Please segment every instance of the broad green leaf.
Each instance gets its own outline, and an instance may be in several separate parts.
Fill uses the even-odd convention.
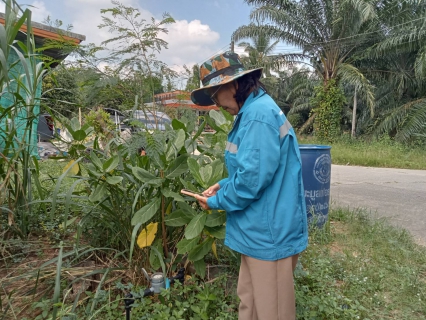
[[[88,135],[94,130],[92,126],[89,126],[91,125],[87,123],[85,124],[81,127],[81,130],[84,130],[87,136]]]
[[[158,185],[161,184],[161,179],[152,174],[146,170],[138,167],[132,167],[132,172],[135,177],[142,182],[147,183],[154,185]]]
[[[185,237],[186,239],[190,239],[194,238],[200,234],[204,227],[207,216],[203,211],[193,218],[187,226],[185,230]]]
[[[191,173],[198,183],[205,188],[209,187],[204,183],[204,181],[200,174],[200,167],[197,161],[193,158],[188,158],[187,162]]]
[[[176,132],[176,136],[175,139],[168,144],[168,149],[166,157],[169,161],[172,157],[172,156],[176,154],[177,155],[184,145],[185,139],[185,134],[184,130],[180,129],[178,131],[174,131]]]
[[[158,240],[155,240],[153,245],[151,247],[150,245],[150,250],[149,259],[152,269],[156,270],[162,267],[162,263],[165,263],[160,260],[161,257],[157,253],[162,251],[162,240],[160,239],[156,239]]]
[[[222,113],[215,110],[210,110],[209,115],[215,122],[219,127],[223,127],[221,126],[227,123],[227,121],[225,117]]]
[[[194,267],[197,274],[202,278],[204,278],[206,273],[206,265],[204,260],[203,259],[199,259],[201,260],[195,261],[193,263]]]
[[[185,189],[191,190],[195,190],[197,189],[192,183],[181,178],[179,179],[182,184],[183,185]]]
[[[214,227],[223,225],[226,221],[226,212],[220,212],[216,211],[211,214],[208,215],[205,224],[205,226],[210,227]]]
[[[75,118],[72,118],[70,122],[71,130],[69,130],[72,134],[76,131],[78,131],[81,127],[79,120],[77,117],[73,117]]]
[[[204,183],[204,185],[209,185],[210,180],[212,176],[213,170],[212,166],[211,165],[207,165],[205,166],[200,168],[200,174],[201,178]]]
[[[118,156],[114,156],[106,161],[103,165],[103,170],[108,173],[114,170],[119,164],[119,158]]]
[[[206,227],[206,231],[207,231],[213,236],[218,239],[224,239],[226,234],[226,227],[224,226],[218,226],[214,227]]]
[[[133,217],[131,222],[133,226],[139,223],[145,223],[151,219],[155,214],[159,210],[161,202],[161,198],[156,198],[136,212]]]
[[[78,130],[72,133],[72,135],[73,139],[77,141],[84,141],[82,140],[86,139],[87,135],[85,131],[83,130]]]
[[[110,176],[106,178],[106,182],[111,185],[114,185],[119,183],[122,182],[123,178],[124,177],[118,176]]]
[[[67,174],[70,175],[78,175],[79,171],[80,173],[80,168],[78,163],[74,163],[76,162],[73,160],[72,160],[64,167],[63,172],[63,173],[65,172],[71,167]]]
[[[187,156],[188,155],[182,155],[177,158],[170,164],[165,172],[165,177],[168,179],[172,179],[176,177],[180,176],[188,171]]]
[[[197,211],[190,206],[190,205],[185,202],[178,202],[177,204],[178,206],[191,221],[197,214]]]
[[[172,198],[176,201],[181,201],[181,202],[185,201],[183,197],[179,194],[170,190],[171,189],[163,188],[161,191],[164,196],[168,198]]]
[[[229,125],[231,125],[233,122],[235,118],[236,117],[228,112],[221,110],[221,112],[224,117]]]
[[[145,227],[138,236],[137,243],[140,248],[144,248],[151,245],[153,242],[157,233],[158,227],[158,223],[154,223],[152,222]]]
[[[208,182],[209,185],[213,185],[214,184],[218,181],[222,179],[223,175],[223,167],[224,169],[223,163],[221,160],[217,159],[211,163],[212,171],[212,175],[209,181]]]
[[[211,116],[207,115],[205,118],[208,125],[217,132],[221,132],[224,131],[221,127],[217,125],[215,121]]]
[[[98,184],[94,191],[93,190],[88,199],[92,202],[97,202],[101,200],[105,197],[107,189],[105,184],[103,183],[99,184]]]
[[[194,248],[198,243],[200,239],[200,237],[195,237],[197,238],[189,239],[182,239],[176,246],[176,247],[178,250],[177,254],[185,254]]]
[[[195,305],[192,305],[190,306],[193,312],[198,315],[201,315],[202,312],[199,306]],[[195,268],[195,265],[194,266]]]
[[[98,178],[102,177],[104,174],[100,172],[97,171],[95,166],[94,165],[89,163],[84,165],[88,172]]]
[[[171,125],[172,123],[172,127],[174,130],[178,130],[181,129],[186,131],[186,128],[184,124],[180,121],[176,119],[173,119]]]
[[[189,253],[187,258],[191,261],[197,261],[204,258],[207,253],[211,250],[212,242],[213,244],[214,239],[210,237],[206,238],[201,244],[199,244],[192,249]]]
[[[196,150],[197,146],[197,142],[193,141],[193,139],[187,139],[185,142],[185,148],[187,153],[190,154],[194,152]]]
[[[165,224],[168,226],[179,227],[189,223],[192,220],[181,210],[177,210],[173,212],[165,217]]]
[[[99,159],[95,153],[96,152],[91,151],[90,156],[91,159],[93,164],[99,169],[102,170],[103,168],[101,160]]]

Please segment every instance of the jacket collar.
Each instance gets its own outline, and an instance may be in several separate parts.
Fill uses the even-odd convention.
[[[238,113],[238,115],[242,113],[247,109],[250,104],[258,99],[266,93],[262,88],[259,88],[259,92],[258,92],[257,96],[254,96],[254,92],[251,93],[246,100],[241,108]]]

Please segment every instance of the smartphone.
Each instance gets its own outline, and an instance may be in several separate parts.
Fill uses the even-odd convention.
[[[205,197],[203,194],[189,190],[185,189],[182,189],[180,192],[183,194],[194,197],[194,195],[196,195],[200,196]]]

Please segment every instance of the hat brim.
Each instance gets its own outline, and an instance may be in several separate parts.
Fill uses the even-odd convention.
[[[208,91],[208,89],[220,86],[226,84],[235,80],[247,74],[254,72],[259,71],[259,78],[261,77],[263,68],[258,68],[244,71],[232,76],[224,76],[220,82],[205,86],[201,88],[195,90],[191,92],[191,99],[194,104],[201,106],[206,106],[215,105],[214,101],[210,98],[210,94]]]

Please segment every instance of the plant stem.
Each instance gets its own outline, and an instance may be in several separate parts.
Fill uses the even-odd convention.
[[[165,198],[162,194],[161,199],[161,210],[162,220],[161,218],[162,230],[163,248],[165,257],[167,258],[168,256],[167,236],[167,234],[165,222]],[[161,178],[164,178],[164,173],[162,169],[160,173]]]
[[[167,236],[165,222],[165,198],[166,197],[162,196],[162,205],[161,203],[162,209],[162,234],[163,242],[164,254],[167,259],[168,256],[168,251],[167,240]]]

